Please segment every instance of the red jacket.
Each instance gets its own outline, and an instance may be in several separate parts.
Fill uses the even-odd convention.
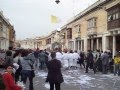
[[[20,87],[16,85],[14,80],[11,74],[7,72],[6,71],[3,75],[3,81],[6,87],[6,90],[22,90],[21,87]]]

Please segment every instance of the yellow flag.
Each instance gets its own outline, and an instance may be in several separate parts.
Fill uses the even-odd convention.
[[[51,23],[58,23],[59,22],[58,17],[57,17],[53,15],[51,15]]]

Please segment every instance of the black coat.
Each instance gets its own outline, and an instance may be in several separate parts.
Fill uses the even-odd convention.
[[[93,63],[93,54],[91,52],[87,54],[87,63]]]
[[[62,83],[63,81],[63,77],[61,71],[61,62],[59,60],[53,59],[55,60],[48,61],[47,65],[48,71],[48,73],[46,81],[56,83]]]

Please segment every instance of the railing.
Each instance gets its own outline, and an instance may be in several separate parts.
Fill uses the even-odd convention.
[[[97,33],[97,28],[95,27],[91,28],[89,28],[87,32],[88,37],[89,36],[92,35],[96,35]]]

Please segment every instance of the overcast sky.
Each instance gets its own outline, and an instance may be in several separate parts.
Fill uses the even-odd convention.
[[[86,8],[98,0],[60,0],[60,3],[58,4],[55,3],[55,0],[0,0],[0,8],[3,12],[3,13],[7,19],[8,17],[10,21],[14,26],[16,33],[17,39],[23,39],[27,38],[40,36],[45,35],[46,35],[52,31],[57,29],[64,25],[70,18],[82,11]],[[50,18],[51,15],[55,15],[55,16],[59,17],[60,21],[60,22],[56,24],[52,24]]]

